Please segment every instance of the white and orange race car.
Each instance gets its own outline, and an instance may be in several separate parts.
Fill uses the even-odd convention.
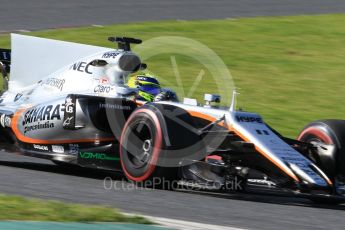
[[[12,34],[12,50],[1,50],[1,64],[4,76],[10,71],[9,82],[6,76],[4,81],[8,89],[1,95],[0,112],[0,142],[5,149],[31,156],[49,159],[58,164],[72,164],[84,167],[120,171],[130,180],[139,183],[151,182],[153,186],[175,181],[181,186],[187,186],[224,191],[266,187],[290,192],[295,195],[308,197],[314,201],[338,203],[344,201],[343,190],[334,172],[342,164],[314,158],[330,152],[338,140],[313,127],[308,127],[301,135],[299,141],[283,137],[265,123],[261,115],[236,110],[234,92],[231,106],[227,108],[212,105],[220,100],[219,95],[205,94],[206,105],[201,105],[190,99],[183,102],[164,101],[154,102],[145,102],[136,100],[136,90],[126,86],[126,76],[146,67],[138,55],[130,50],[130,43],[142,43],[137,38],[113,37],[109,40],[118,43],[118,49],[91,46],[15,34]]]

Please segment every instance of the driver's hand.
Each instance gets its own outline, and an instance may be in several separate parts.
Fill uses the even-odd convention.
[[[154,101],[154,102],[163,101],[169,101],[178,102],[178,98],[176,94],[176,93],[169,89],[166,89],[162,91],[162,92],[155,96]]]

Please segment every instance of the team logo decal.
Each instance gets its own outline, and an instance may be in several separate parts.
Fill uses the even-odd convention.
[[[76,104],[76,99],[75,95],[70,95],[66,97],[65,102],[65,112],[63,122],[63,128],[66,129],[71,129],[71,130],[75,128],[75,116],[76,110],[75,112]]]
[[[56,105],[38,106],[28,110],[25,114],[22,123],[23,128],[24,126],[24,134],[36,130],[53,128],[56,126],[55,125],[54,121],[59,120],[61,120],[61,113],[63,106],[59,104]]]
[[[75,102],[74,104],[73,99],[71,96],[69,96],[66,98],[65,107],[65,112],[68,113],[74,113],[74,106]]]

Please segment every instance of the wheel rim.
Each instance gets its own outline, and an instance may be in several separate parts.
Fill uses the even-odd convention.
[[[128,137],[128,139],[133,141],[133,146],[127,149],[128,158],[133,167],[137,169],[140,168],[146,167],[150,164],[152,157],[154,143],[153,142],[154,134],[152,129],[145,122],[139,121],[130,126]]]

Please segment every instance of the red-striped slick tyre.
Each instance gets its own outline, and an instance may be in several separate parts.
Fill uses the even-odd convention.
[[[171,167],[164,167],[157,165],[163,153],[165,148],[162,123],[158,115],[150,108],[141,107],[133,112],[127,121],[123,129],[120,141],[120,158],[123,172],[127,178],[131,181],[139,183],[148,182],[147,184],[153,183],[151,187],[157,187],[161,188],[162,184],[159,183],[163,182],[166,183],[176,178],[176,169]]]
[[[311,143],[318,143],[326,145],[333,146],[333,147],[329,149],[331,151],[319,151],[313,152],[311,156],[309,156],[311,160],[323,170],[329,178],[333,181],[336,187],[336,181],[340,178],[345,178],[345,120],[322,120],[320,121],[316,121],[309,124],[302,130],[297,139],[304,142]],[[314,201],[320,203],[340,203],[336,200],[331,200],[323,198],[316,199],[311,199]]]
[[[311,159],[326,173],[328,177],[333,178],[342,171],[345,172],[342,168],[345,164],[345,158],[344,160],[345,152],[345,121],[341,120],[323,120],[319,121],[316,121],[309,124],[302,130],[297,139],[304,142],[311,143],[319,143],[327,145],[333,145],[334,147],[333,151],[326,154],[319,152],[311,156]]]

